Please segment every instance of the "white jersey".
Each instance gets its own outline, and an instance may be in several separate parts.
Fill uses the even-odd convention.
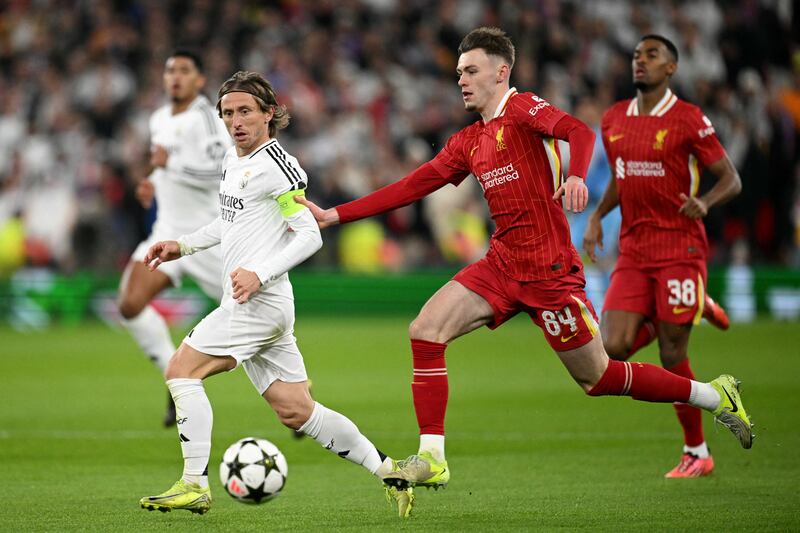
[[[224,124],[207,98],[199,94],[186,110],[173,116],[170,104],[157,109],[150,118],[151,143],[163,146],[169,154],[165,168],[156,168],[150,176],[155,188],[155,195],[158,207],[156,220],[153,229],[154,235],[179,235],[193,230],[217,217],[217,192],[221,169],[221,161],[226,151],[231,145],[231,140]]]
[[[239,158],[234,147],[230,148],[223,159],[218,201],[219,216],[210,224],[178,240],[186,254],[220,244],[222,248],[223,272],[223,306],[233,304],[230,272],[240,267],[256,273],[263,284],[262,290],[253,297],[257,299],[264,289],[289,279],[286,272],[318,250],[322,243],[318,227],[309,210],[293,201],[293,195],[301,194],[307,186],[307,175],[294,157],[287,153],[274,138],[245,156]]]

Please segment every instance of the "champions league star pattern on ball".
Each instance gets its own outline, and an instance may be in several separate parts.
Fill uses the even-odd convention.
[[[229,447],[224,454],[220,467],[220,479],[227,493],[239,502],[255,504],[263,503],[275,497],[282,490],[285,485],[288,469],[287,461],[279,449],[272,443],[264,439],[248,437],[241,439]]]

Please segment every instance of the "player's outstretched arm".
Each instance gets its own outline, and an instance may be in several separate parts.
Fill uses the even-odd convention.
[[[565,208],[569,211],[573,211],[577,213],[582,212],[585,208],[588,202],[588,189],[583,179],[578,176],[569,176],[554,194],[553,199],[558,201],[563,195]]]
[[[310,210],[320,228],[321,229],[338,224],[339,222],[339,215],[336,208],[323,209],[303,196],[299,195],[294,197],[294,201],[303,205]]]
[[[469,170],[458,167],[451,169],[445,165],[446,172],[442,173],[431,161],[422,165],[398,181],[386,185],[360,198],[329,209],[322,209],[314,203],[297,196],[294,201],[301,203],[309,209],[321,229],[332,225],[352,222],[384,213],[410,204],[420,199],[450,183],[455,184],[459,183],[469,174]],[[437,158],[448,149],[446,147]]]
[[[177,241],[171,240],[169,241],[161,241],[157,242],[151,246],[144,257],[143,262],[150,271],[154,271],[160,264],[177,259],[181,257],[181,248]]]

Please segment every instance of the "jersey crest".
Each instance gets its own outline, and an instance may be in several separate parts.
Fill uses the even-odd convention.
[[[240,179],[239,186],[240,189],[244,189],[247,185],[251,176],[251,172],[249,170],[244,172],[242,178]]]
[[[499,151],[507,149],[507,147],[503,139],[504,130],[504,126],[501,126],[497,132],[496,135],[496,140],[497,142],[496,147],[496,151]]]
[[[669,129],[661,129],[656,132],[655,138],[655,142],[653,145],[653,150],[663,150],[664,140],[668,133]]]

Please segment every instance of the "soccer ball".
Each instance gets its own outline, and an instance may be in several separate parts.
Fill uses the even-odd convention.
[[[225,451],[220,467],[220,479],[226,491],[236,500],[243,503],[260,504],[272,499],[281,491],[285,484],[288,471],[288,467],[285,457],[274,444],[264,439],[248,437],[241,439],[233,444]]]

